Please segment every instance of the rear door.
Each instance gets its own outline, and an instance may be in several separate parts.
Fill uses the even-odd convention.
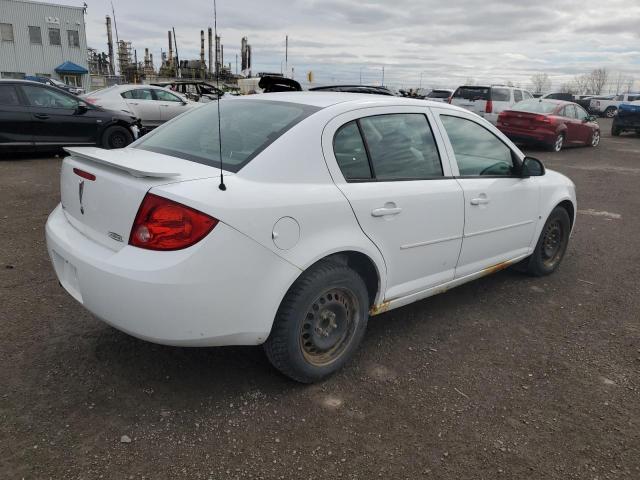
[[[385,299],[389,300],[421,291],[452,280],[461,244],[463,224],[463,199],[461,187],[452,177],[446,155],[440,156],[441,141],[431,128],[432,118],[428,109],[416,107],[385,107],[352,112],[339,116],[328,124],[323,133],[323,148],[333,179],[350,203],[363,231],[376,245],[385,259],[387,271],[387,287]]]
[[[181,114],[188,110],[191,107],[179,97],[170,92],[163,89],[153,89],[152,92],[160,108],[160,118],[163,123]]]
[[[126,91],[121,94],[128,106],[130,111],[137,117],[141,119],[143,126],[151,128],[158,126],[162,123],[160,108],[159,102],[155,100],[150,88],[137,88]]]
[[[444,134],[449,155],[455,159],[452,170],[464,192],[464,238],[455,276],[459,278],[493,268],[503,262],[525,256],[533,250],[534,233],[538,219],[540,188],[537,177],[521,178],[519,174],[520,159],[498,132],[481,123],[471,115],[461,112],[437,109],[439,126]]]
[[[34,141],[36,146],[59,145],[79,145],[96,143],[98,127],[97,120],[90,110],[83,111],[78,109],[79,105],[83,102],[78,98],[54,88],[45,86],[24,84],[19,87],[22,91],[29,105],[33,126]]]
[[[586,136],[584,126],[581,120],[578,119],[576,108],[574,105],[566,105],[562,111],[562,115],[566,121],[567,131],[565,141],[568,144],[583,144],[586,140]]]
[[[33,145],[33,122],[29,109],[21,100],[18,89],[14,85],[8,84],[0,84],[0,147],[27,147]]]

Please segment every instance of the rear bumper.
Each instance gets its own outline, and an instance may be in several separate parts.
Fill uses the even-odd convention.
[[[556,136],[555,132],[540,130],[533,130],[510,127],[511,126],[498,125],[498,128],[511,140],[516,143],[540,143],[549,144],[554,142]]]
[[[171,252],[155,252],[128,246],[116,252],[86,237],[69,223],[62,208],[58,206],[50,215],[46,225],[47,248],[59,281],[69,294],[100,319],[116,328],[136,337],[156,343],[181,346],[243,345],[260,344],[266,340],[280,302],[289,286],[300,273],[298,269],[262,246],[221,222],[203,241],[189,248]]]

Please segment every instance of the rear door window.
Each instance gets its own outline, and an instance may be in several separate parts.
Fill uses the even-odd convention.
[[[339,166],[346,180],[370,180],[372,176],[364,142],[361,136],[357,121],[351,121],[340,128],[334,138],[334,153]]]
[[[153,100],[153,98],[151,90],[146,88],[141,88],[139,89],[135,89],[127,91],[122,93],[121,96],[126,99],[145,100]]]
[[[491,91],[491,100],[493,101],[497,101],[510,102],[511,98],[510,90],[507,88],[492,88]]]
[[[0,105],[11,106],[16,106],[20,104],[17,92],[14,86],[10,85],[0,85]]]
[[[523,94],[521,90],[514,90],[514,102],[519,102],[523,100]]]
[[[366,142],[374,175],[377,180],[422,179],[444,176],[438,150],[430,126],[424,114],[394,114],[373,116],[360,119],[360,123]]]

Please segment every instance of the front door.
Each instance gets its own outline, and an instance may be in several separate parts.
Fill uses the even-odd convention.
[[[460,250],[463,226],[463,197],[460,185],[451,176],[450,168],[445,156],[441,158],[437,141],[431,129],[429,109],[405,107],[400,109],[377,108],[353,112],[334,119],[326,128],[323,144],[333,178],[350,203],[363,231],[375,244],[383,255],[387,270],[386,300],[418,292],[447,282],[454,278],[455,267]]]
[[[34,85],[20,85],[27,100],[34,125],[34,140],[36,145],[45,146],[50,145],[95,144],[97,140],[97,120],[91,113],[91,109],[83,110],[78,108],[82,101],[76,97],[56,89],[44,86]]]
[[[438,110],[440,125],[448,141],[448,150],[457,163],[453,167],[464,193],[464,210],[465,214],[464,237],[456,272],[457,279],[498,265],[503,262],[526,255],[532,251],[534,231],[537,223],[540,188],[536,177],[520,178],[521,159],[503,140],[468,114],[447,110]]]

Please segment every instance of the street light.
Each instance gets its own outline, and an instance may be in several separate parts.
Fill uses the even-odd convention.
[[[361,66],[359,70],[359,84],[362,85],[362,72],[363,68],[366,68],[362,66]]]

